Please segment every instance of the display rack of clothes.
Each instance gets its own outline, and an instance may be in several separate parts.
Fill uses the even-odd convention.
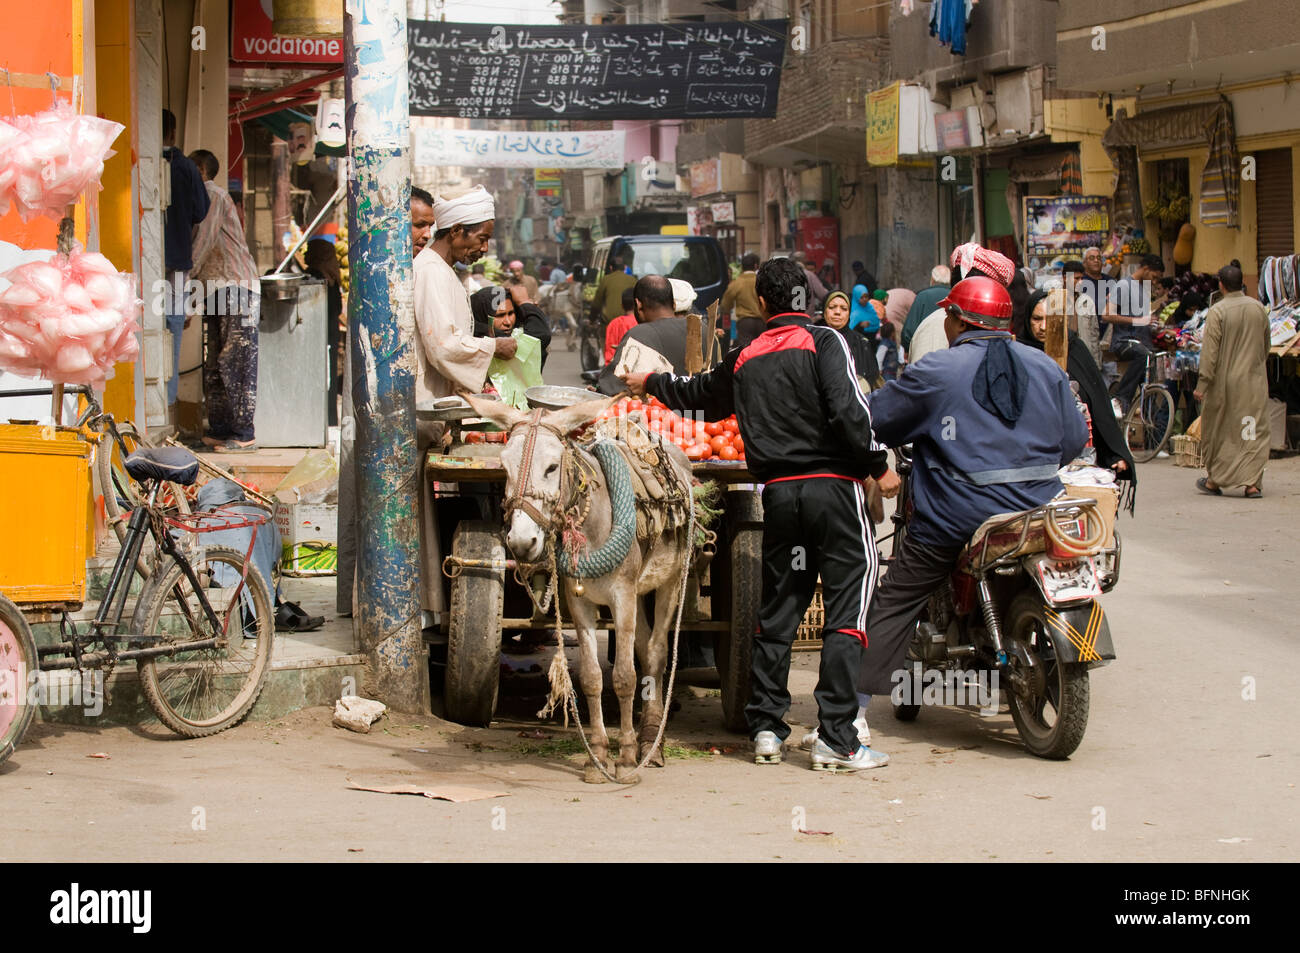
[[[1262,262],[1259,278],[1259,299],[1269,310],[1270,332],[1270,344],[1277,354],[1300,353],[1300,271],[1300,254],[1283,256],[1269,256]]]

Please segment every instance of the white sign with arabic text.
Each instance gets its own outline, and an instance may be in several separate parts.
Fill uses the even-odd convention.
[[[559,132],[491,131],[420,128],[415,133],[414,162],[415,166],[465,166],[491,168],[624,168],[625,133],[621,131]]]

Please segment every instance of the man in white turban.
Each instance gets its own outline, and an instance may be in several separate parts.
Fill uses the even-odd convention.
[[[455,269],[457,262],[468,266],[486,254],[494,229],[494,200],[481,185],[457,195],[438,194],[434,198],[434,229],[432,237],[414,259],[414,307],[419,347],[415,393],[417,406],[459,393],[481,392],[493,357],[510,358],[515,355],[516,341],[512,338],[475,337],[468,294]],[[421,480],[422,607],[429,612],[445,612],[441,583],[437,569],[441,564],[435,515]],[[418,423],[417,443],[422,475],[425,452],[440,441],[446,425],[439,423]]]

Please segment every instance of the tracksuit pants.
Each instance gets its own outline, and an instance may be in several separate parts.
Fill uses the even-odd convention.
[[[791,733],[783,718],[790,706],[788,678],[792,645],[820,575],[825,611],[819,678],[814,694],[819,710],[819,737],[838,754],[850,755],[859,747],[853,722],[858,708],[854,687],[866,639],[867,620],[879,564],[862,482],[845,477],[812,476],[768,482],[762,496],[764,517],[762,594],[758,630],[753,639],[751,699],[746,709],[751,736],[770,730],[783,740]]]
[[[963,545],[933,546],[918,542],[908,534],[903,540],[898,556],[888,567],[870,610],[867,627],[869,643],[862,657],[857,683],[857,692],[874,695],[889,695],[904,669],[904,660],[920,615],[931,595],[943,585],[955,566]]]

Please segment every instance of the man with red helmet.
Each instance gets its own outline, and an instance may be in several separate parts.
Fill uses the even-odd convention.
[[[1029,509],[1049,501],[1063,490],[1056,471],[1076,458],[1089,436],[1063,370],[1043,352],[1015,342],[1009,332],[1013,307],[1007,289],[993,277],[975,276],[957,282],[942,302],[949,348],[932,352],[868,397],[875,438],[888,447],[913,445],[912,495],[915,509],[896,559],[884,577],[868,616],[868,639],[858,683],[859,703],[865,705],[870,695],[891,692],[917,621],[930,596],[950,574],[964,545],[985,520],[995,514]]]

